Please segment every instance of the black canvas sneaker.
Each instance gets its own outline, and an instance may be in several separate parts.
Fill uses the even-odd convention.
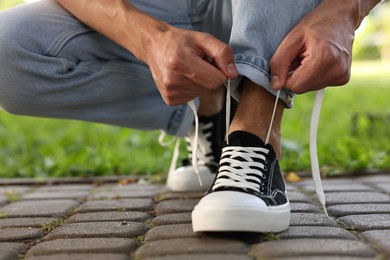
[[[195,135],[195,125],[185,138],[189,155],[189,159],[185,159],[182,166],[168,173],[167,186],[171,191],[207,191],[213,182],[218,168],[218,164],[222,149],[225,129],[224,126],[224,110],[219,113],[210,117],[199,116],[199,125],[197,145],[197,158],[199,173],[199,177],[195,172],[191,162],[193,154]],[[202,187],[198,180],[198,179],[200,177],[202,181]]]
[[[286,188],[274,150],[270,144],[266,144],[256,136],[247,132],[241,131],[237,131],[229,134],[229,145],[223,148],[219,166],[219,171],[209,191],[200,201],[194,209],[192,213],[192,219],[193,229],[195,232],[210,231],[237,231],[260,232],[279,232],[287,229],[290,222],[290,205],[286,195]]]

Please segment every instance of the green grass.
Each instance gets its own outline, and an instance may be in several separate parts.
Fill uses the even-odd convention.
[[[351,80],[348,85],[336,88],[326,88],[318,132],[318,154],[323,173],[332,175],[368,169],[390,169],[390,108],[389,104],[390,90],[390,62],[383,63],[377,61],[373,62],[357,62],[353,67]],[[292,149],[285,149],[282,165],[284,170],[307,170],[310,166],[308,142],[309,138],[309,127],[312,107],[315,96],[314,92],[296,97],[294,109],[286,111],[283,123],[282,135],[285,139],[294,140],[302,149],[297,152]],[[375,115],[379,118],[370,124],[367,114]],[[354,117],[358,118],[357,123],[352,122]]]
[[[78,176],[129,175],[145,175],[158,180],[163,179],[169,166],[173,146],[167,149],[158,144],[158,131],[144,132],[123,128],[77,121],[19,117],[0,112],[0,177],[33,177],[37,178]],[[319,158],[322,172],[331,175],[364,169],[390,169],[390,147],[389,120],[382,119],[374,126],[370,126],[365,116],[368,113],[390,115],[389,99],[390,95],[390,62],[380,66],[380,62],[365,62],[355,64],[351,81],[347,86],[339,88],[330,88],[326,90],[318,134]],[[282,131],[284,139],[290,141],[285,147],[281,165],[285,171],[304,171],[310,168],[308,153],[309,126],[312,106],[314,101],[314,93],[296,96],[294,109],[286,111]],[[357,125],[357,130],[351,131],[353,115],[361,115]],[[185,156],[184,147],[181,154]]]

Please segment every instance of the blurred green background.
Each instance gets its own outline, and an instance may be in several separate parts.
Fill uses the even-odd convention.
[[[32,118],[16,116],[0,111],[0,177],[30,177],[37,178],[73,176],[136,175],[148,176],[151,180],[164,181],[170,163],[173,147],[167,148],[161,147],[157,142],[159,131],[145,132],[112,126],[67,120]],[[357,32],[354,48],[354,58],[351,81],[344,88],[327,88],[325,96],[318,133],[318,151],[322,175],[327,176],[341,175],[352,173],[386,171],[390,171],[390,30],[390,2],[386,1],[374,9],[365,20]],[[309,129],[311,110],[314,100],[314,93],[296,96],[294,108],[286,111],[282,127],[284,153],[281,162],[282,169],[286,172],[294,171],[305,172],[310,171],[309,147]],[[0,11],[24,2],[19,0],[0,0]],[[186,157],[184,144],[181,148],[181,158]]]

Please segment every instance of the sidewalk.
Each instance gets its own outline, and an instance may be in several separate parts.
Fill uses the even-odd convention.
[[[23,183],[23,180],[9,183],[0,180],[0,259],[79,260],[120,260],[130,259],[169,260],[199,259],[206,260],[295,259],[390,259],[390,174],[351,178],[322,180],[326,195],[329,218],[324,215],[318,205],[311,179],[288,184],[288,193],[292,208],[291,225],[288,231],[277,234],[237,233],[207,234],[196,234],[192,232],[190,212],[201,196],[201,193],[173,193],[165,190],[163,185],[135,184],[120,185],[107,179],[97,183],[66,183],[58,179],[45,184]]]

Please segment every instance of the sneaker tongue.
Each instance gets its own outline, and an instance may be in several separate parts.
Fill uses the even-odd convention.
[[[242,131],[233,131],[229,136],[229,145],[232,146],[252,147],[264,147],[265,143],[258,137],[248,132]]]

